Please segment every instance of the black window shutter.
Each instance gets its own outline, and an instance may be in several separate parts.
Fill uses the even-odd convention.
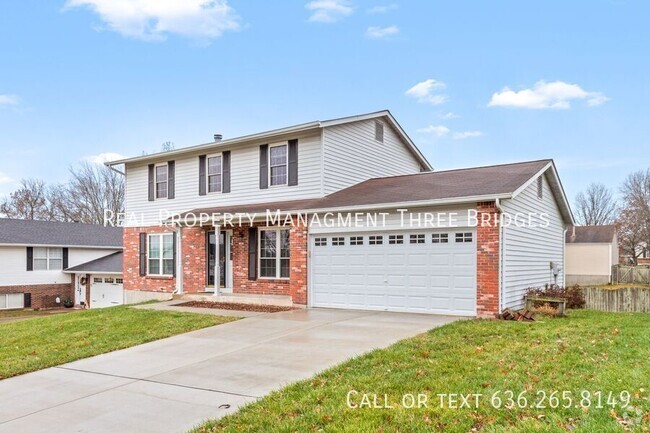
[[[63,268],[64,270],[68,268],[69,264],[69,259],[68,261],[69,255],[68,248],[63,248],[62,254],[63,256],[62,260],[63,262]]]
[[[260,145],[260,189],[267,189],[268,187],[269,168],[268,161],[268,144]]]
[[[26,271],[33,271],[33,247],[27,247],[26,250]]]
[[[154,180],[154,164],[149,164],[148,169],[148,201],[154,201],[155,197],[155,193],[154,188],[155,185]]]
[[[298,139],[294,139],[288,141],[288,185],[293,186],[298,184]]]
[[[231,189],[231,175],[230,177],[231,169],[231,151],[224,151],[222,154],[222,171],[223,169],[222,175],[223,179],[222,186],[222,193],[229,193]]]
[[[139,276],[145,276],[147,272],[147,233],[140,233],[139,238]]]
[[[206,179],[206,155],[200,155],[199,158],[199,195],[201,196],[206,195],[206,188],[207,184]]]
[[[24,293],[24,308],[31,308],[31,293]]]
[[[178,233],[174,232],[173,235],[173,272],[172,274],[175,278],[177,271],[176,273],[177,257],[177,237]]]
[[[254,227],[250,227],[248,233],[249,240],[248,253],[249,258],[248,269],[248,280],[257,280],[257,229]]]
[[[169,161],[168,164],[168,199],[174,199],[175,197],[175,161]]]

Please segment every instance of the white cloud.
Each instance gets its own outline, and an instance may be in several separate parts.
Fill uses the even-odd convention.
[[[111,30],[128,37],[146,40],[164,40],[168,34],[174,34],[196,39],[212,39],[220,36],[227,31],[234,31],[240,28],[239,18],[233,8],[229,6],[227,0],[67,0],[64,8],[87,7],[94,11],[107,26]]]
[[[369,27],[366,31],[366,36],[375,39],[379,39],[386,38],[399,33],[398,27],[393,25],[388,27],[379,27],[373,26]]]
[[[455,140],[463,140],[468,138],[472,138],[479,137],[485,134],[482,133],[484,132],[478,131],[464,131],[462,132],[457,132],[453,133],[452,138]]]
[[[101,165],[107,162],[113,161],[126,158],[122,155],[117,153],[112,153],[101,153],[96,155],[86,156],[82,160],[96,164]]]
[[[571,107],[571,101],[576,100],[585,100],[588,106],[597,106],[606,102],[610,99],[599,92],[591,92],[585,90],[577,84],[572,84],[561,81],[550,82],[538,81],[533,87],[517,91],[512,90],[505,86],[501,91],[493,94],[488,104],[489,107],[500,106],[533,109],[567,109]]]
[[[398,8],[397,4],[393,3],[393,4],[384,5],[380,5],[369,8],[366,12],[370,14],[384,14],[392,10],[394,10]]]
[[[350,3],[346,0],[313,0],[305,5],[305,8],[313,12],[308,21],[327,23],[332,23],[337,21],[352,14],[354,10]]]
[[[461,117],[457,114],[452,112],[448,112],[443,114],[442,115],[441,113],[440,118],[446,120],[455,119]]]
[[[12,178],[5,174],[1,172],[0,173],[0,185],[4,185],[14,183],[14,181]]]
[[[0,106],[16,105],[18,103],[18,99],[16,95],[4,95],[0,94]]]
[[[428,79],[418,83],[405,92],[406,95],[417,99],[418,102],[423,103],[428,103],[434,105],[440,105],[447,101],[447,96],[435,92],[446,89],[445,83],[432,79]]]
[[[449,134],[451,130],[447,127],[443,125],[429,125],[429,126],[417,130],[417,132],[431,134],[439,138],[443,137]]]

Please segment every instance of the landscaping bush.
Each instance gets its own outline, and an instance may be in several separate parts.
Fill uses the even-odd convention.
[[[567,308],[579,309],[584,307],[586,302],[581,288],[577,285],[570,287],[563,287],[556,285],[547,285],[542,288],[529,288],[526,294],[532,296],[567,299]]]

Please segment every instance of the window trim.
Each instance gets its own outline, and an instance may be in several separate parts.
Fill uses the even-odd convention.
[[[164,237],[168,236],[172,237],[172,246],[173,244],[173,240],[174,232],[164,232],[160,233],[149,233],[147,236],[147,276],[156,277],[174,277],[174,267],[177,265],[174,262],[174,253],[172,250],[172,258],[164,258]],[[152,240],[155,237],[159,238],[160,257],[156,258],[151,258],[150,256]],[[156,274],[152,273],[151,272],[150,260],[157,260],[159,263],[159,268],[160,272]],[[167,274],[164,273],[164,260],[172,260],[172,269],[171,273]]]
[[[63,271],[63,247],[34,247],[32,257],[32,269],[37,272],[59,271]],[[37,260],[46,260],[46,269],[36,269],[35,262]],[[61,268],[52,268],[51,263],[50,265],[51,260],[59,260],[61,263]],[[45,250],[45,257],[36,257],[35,251],[39,249]],[[59,250],[61,253],[60,257],[51,257],[50,254],[51,250]]]
[[[154,165],[154,200],[164,200],[168,199],[169,195],[169,165],[167,161],[163,163],[159,163]],[[165,167],[165,181],[158,181],[157,172],[160,167]],[[157,188],[159,184],[165,184],[165,189],[166,193],[164,197],[158,196],[158,188]]]
[[[223,194],[223,183],[224,177],[223,173],[224,169],[223,160],[223,152],[215,153],[214,154],[206,155],[205,164],[205,174],[206,190],[206,194]],[[216,157],[220,157],[220,165],[221,169],[219,174],[212,174],[212,176],[220,176],[221,180],[220,185],[220,189],[217,191],[210,191],[210,181],[209,160]]]
[[[288,186],[289,154],[289,146],[288,142],[283,142],[269,145],[267,157],[268,169],[268,184],[269,188]],[[285,160],[284,164],[271,165],[271,158],[272,148],[283,147],[283,145],[286,149],[285,156]],[[280,167],[282,166],[286,166],[285,175],[285,182],[277,184],[272,184],[272,167]]]
[[[257,271],[258,279],[267,280],[281,280],[286,281],[290,280],[291,274],[291,249],[290,228],[276,227],[258,227],[257,246]],[[276,257],[275,255],[276,269],[275,276],[271,277],[261,275],[261,265],[262,257],[261,253],[262,233],[264,231],[272,231],[276,232]],[[282,257],[281,238],[281,231],[289,231],[289,257]],[[283,259],[289,259],[289,277],[281,277],[281,264]],[[271,259],[267,257],[266,259]]]

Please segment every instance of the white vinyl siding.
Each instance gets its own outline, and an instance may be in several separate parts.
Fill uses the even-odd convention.
[[[420,164],[411,151],[389,124],[383,121],[383,142],[377,141],[375,127],[377,120],[370,119],[351,123],[327,127],[323,130],[324,144],[324,193],[328,194],[371,178],[420,173]]]
[[[250,144],[219,148],[218,150],[231,150],[231,193],[199,195],[199,155],[204,154],[211,155],[210,151],[204,151],[185,157],[174,157],[175,163],[175,199],[148,202],[148,162],[126,165],[126,196],[125,205],[127,214],[135,215],[135,219],[125,221],[127,226],[147,226],[158,225],[162,211],[162,217],[166,217],[167,212],[178,213],[204,207],[213,207],[266,202],[271,202],[319,197],[322,192],[322,161],[320,132],[305,134],[296,134],[271,141],[255,141]],[[281,185],[266,189],[259,189],[259,146],[267,143],[271,146],[282,143],[294,138],[298,139],[298,185],[294,186]]]
[[[557,204],[545,175],[542,181],[542,198],[538,198],[538,184],[537,180],[533,182],[516,197],[502,202],[503,211],[512,215],[519,212],[526,214],[532,212],[549,214],[550,226],[545,228],[539,227],[535,228],[510,226],[503,228],[503,252],[502,267],[503,307],[516,308],[523,308],[523,297],[527,289],[531,287],[541,287],[547,284],[555,282],[550,269],[550,262],[554,262],[564,268],[564,232],[565,226]],[[557,284],[564,285],[564,269],[560,269]]]

